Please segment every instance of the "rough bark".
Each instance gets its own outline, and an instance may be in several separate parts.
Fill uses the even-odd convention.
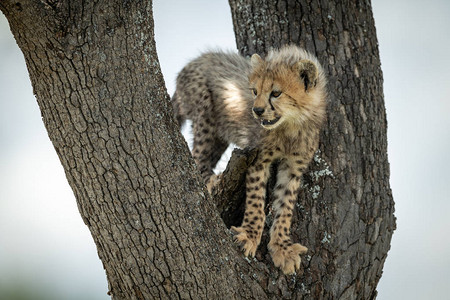
[[[293,231],[294,238],[308,247],[309,251],[303,262],[303,273],[292,282],[292,278],[286,277],[284,286],[275,291],[267,289],[272,295],[311,299],[371,299],[376,297],[376,289],[389,248],[392,234],[395,228],[394,205],[389,184],[389,166],[387,156],[387,127],[382,86],[383,82],[374,22],[370,2],[352,1],[294,1],[230,0],[237,45],[241,54],[266,53],[272,47],[278,47],[284,44],[294,43],[317,55],[328,74],[328,88],[329,94],[327,123],[321,135],[320,151],[316,155],[304,180],[304,187],[299,196]],[[262,241],[261,257],[266,264],[270,265],[265,246],[267,238]]]
[[[60,159],[75,195],[80,212],[91,232],[107,275],[110,293],[113,299],[264,299],[268,298],[343,299],[373,299],[395,225],[386,152],[386,122],[382,92],[382,80],[374,27],[369,4],[292,1],[230,1],[239,51],[245,54],[266,52],[269,47],[294,42],[317,54],[329,74],[329,98],[328,121],[322,135],[321,151],[316,157],[305,180],[294,220],[293,237],[311,249],[303,262],[302,274],[286,277],[270,263],[265,237],[255,260],[246,260],[239,254],[212,200],[203,188],[193,161],[174,121],[156,54],[153,32],[151,1],[58,1],[4,0],[0,6],[25,57],[34,91],[50,138]],[[242,192],[242,175],[254,154],[235,155],[215,198],[224,219],[229,225],[239,221],[239,196],[230,187]]]
[[[6,16],[18,44],[24,54],[33,87],[47,131],[63,166],[69,183],[74,192],[81,216],[91,232],[107,275],[110,295],[115,299],[167,299],[184,298],[209,299],[266,297],[257,281],[245,280],[253,267],[240,256],[214,206],[204,189],[187,147],[172,116],[172,111],[157,58],[153,32],[152,3],[144,1],[1,1],[0,8]]]

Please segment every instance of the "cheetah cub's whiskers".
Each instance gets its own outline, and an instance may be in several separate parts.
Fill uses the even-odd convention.
[[[292,45],[270,52],[264,60],[256,53],[248,60],[236,54],[220,52],[208,52],[190,62],[179,74],[177,80],[177,88],[172,100],[177,120],[181,123],[186,119],[192,119],[194,142],[192,153],[204,180],[210,190],[217,179],[212,170],[229,144],[233,143],[242,148],[250,146],[259,149],[259,153],[253,165],[249,167],[246,177],[246,207],[243,221],[240,227],[233,227],[235,241],[240,243],[246,256],[254,256],[260,242],[265,222],[264,210],[266,187],[270,166],[276,159],[280,162],[275,186],[273,207],[274,219],[270,231],[270,241],[268,245],[275,266],[280,267],[285,274],[291,274],[300,268],[300,255],[306,253],[307,248],[291,241],[290,230],[293,212],[302,176],[318,147],[320,130],[325,117],[326,95],[326,79],[323,70],[316,57],[302,49]]]

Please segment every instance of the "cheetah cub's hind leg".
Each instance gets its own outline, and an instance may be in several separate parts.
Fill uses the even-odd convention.
[[[215,122],[214,120],[206,115],[200,115],[197,119],[193,121],[193,134],[194,134],[192,155],[200,171],[204,182],[207,186],[207,188],[210,193],[217,182],[219,177],[212,172],[214,168],[229,145],[217,136]]]
[[[279,167],[277,178],[277,182],[274,193],[275,199],[273,205],[273,209],[275,217],[270,232],[270,240],[268,247],[272,257],[275,266],[280,267],[284,274],[291,274],[300,268],[300,255],[306,253],[308,249],[302,245],[297,243],[292,243],[290,236],[290,230],[293,211],[297,196],[297,192],[300,186],[301,175],[306,166],[300,161],[296,163],[283,160]]]

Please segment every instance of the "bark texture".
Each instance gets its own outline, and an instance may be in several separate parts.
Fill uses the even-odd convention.
[[[239,255],[211,199],[207,196],[187,147],[173,118],[172,111],[157,58],[154,39],[151,1],[31,1],[1,1],[0,8],[6,16],[18,44],[24,54],[34,91],[50,138],[63,166],[69,183],[74,192],[81,215],[92,234],[108,277],[109,293],[113,299],[209,299],[266,298],[258,281],[245,280],[253,267]]]
[[[60,159],[84,221],[90,230],[107,274],[112,299],[367,299],[374,298],[395,223],[386,150],[386,122],[382,91],[382,77],[370,4],[334,1],[290,1],[230,0],[238,47],[243,54],[265,53],[269,47],[294,42],[317,54],[329,74],[329,93],[328,122],[323,132],[320,149],[306,176],[294,219],[293,238],[311,249],[304,260],[301,274],[286,277],[272,265],[267,250],[267,235],[263,239],[255,260],[244,259],[234,245],[219,212],[228,225],[239,223],[243,176],[255,153],[243,151],[235,155],[216,192],[214,201],[206,193],[187,147],[174,120],[157,58],[154,40],[151,1],[73,1],[3,0],[0,4],[18,44],[24,54],[34,91],[50,138]]]
[[[327,122],[321,136],[320,150],[316,155],[304,180],[304,187],[299,197],[293,231],[294,239],[308,247],[309,251],[303,262],[304,273],[298,278],[286,278],[283,285],[274,290],[266,289],[275,296],[311,299],[371,299],[376,297],[376,287],[380,278],[395,227],[394,204],[389,184],[389,166],[387,156],[387,126],[383,96],[382,77],[375,27],[370,1],[294,1],[230,0],[237,45],[241,54],[266,53],[271,48],[290,43],[294,43],[317,55],[328,74],[328,88],[329,94]],[[268,241],[267,236],[262,242],[263,261],[270,265],[265,246]]]

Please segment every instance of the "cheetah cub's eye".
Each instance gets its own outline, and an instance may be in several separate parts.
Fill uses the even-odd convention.
[[[277,98],[281,95],[281,91],[272,91],[271,93],[271,97],[276,98]]]
[[[255,88],[251,88],[251,89],[253,96],[255,96],[256,98],[257,94],[257,90]]]

